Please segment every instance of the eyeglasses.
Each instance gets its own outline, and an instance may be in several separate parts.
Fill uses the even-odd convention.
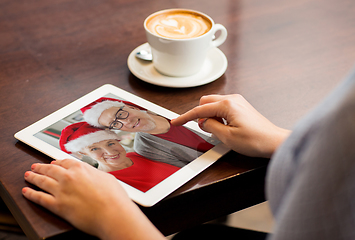
[[[123,109],[124,106],[121,106],[123,107],[119,107],[121,108],[116,112],[114,121],[110,124],[109,129],[113,129],[120,130],[123,126],[124,124],[120,121],[117,119],[127,119],[129,115],[129,112],[124,110]]]

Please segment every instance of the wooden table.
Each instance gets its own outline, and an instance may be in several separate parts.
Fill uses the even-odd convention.
[[[14,133],[102,85],[110,83],[130,92],[178,113],[182,113],[198,104],[199,98],[206,94],[224,94],[239,93],[245,96],[262,114],[281,127],[290,128],[338,84],[350,69],[355,61],[355,2],[351,0],[303,0],[295,1],[273,0],[266,1],[248,0],[185,0],[177,1],[155,0],[148,1],[138,0],[60,0],[12,1],[0,0],[0,112],[1,126],[0,147],[1,155],[0,166],[1,196],[29,239],[49,239],[69,238],[82,233],[74,229],[66,222],[40,207],[24,199],[20,189],[28,184],[23,180],[23,175],[33,162],[50,162],[50,158],[15,140]],[[143,25],[144,18],[151,13],[166,8],[191,8],[207,13],[218,23],[224,24],[228,31],[228,39],[220,48],[226,56],[229,64],[226,73],[214,82],[203,86],[181,89],[159,87],[142,81],[132,75],[127,66],[127,57],[133,49],[146,41]],[[249,158],[232,152],[152,208],[141,208],[145,213],[164,234],[169,234],[233,212],[264,201],[264,178],[268,160]]]

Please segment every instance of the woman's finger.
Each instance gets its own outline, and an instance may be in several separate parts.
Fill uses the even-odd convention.
[[[200,100],[199,104],[202,105],[206,104],[220,101],[227,98],[230,95],[205,95],[207,96],[202,96],[200,99]]]
[[[181,115],[177,118],[172,120],[171,123],[174,125],[182,125],[190,121],[201,118],[216,118],[214,117],[223,118],[226,116],[226,111],[228,111],[229,110],[224,106],[218,102],[213,102],[211,103],[210,103],[198,106]]]
[[[29,171],[26,171],[24,177],[27,182],[28,182],[37,186],[45,191],[52,193],[52,192],[56,190],[58,186],[58,182],[54,179],[51,177],[33,172]]]
[[[61,177],[66,170],[66,169],[58,165],[50,164],[48,164],[36,163],[31,166],[31,170],[36,173],[43,175],[45,175],[56,180]]]
[[[200,124],[200,128],[205,131],[213,134],[214,136],[215,137],[224,143],[229,147],[230,147],[228,144],[228,140],[231,136],[231,134],[235,134],[237,132],[237,128],[226,125],[222,122],[217,119],[213,118],[208,118],[210,119],[205,120],[201,126]]]
[[[79,161],[72,159],[63,159],[61,160],[56,160],[51,162],[52,165],[55,165],[60,166],[66,169],[68,169],[80,163]]]
[[[47,193],[41,191],[37,191],[28,187],[24,187],[22,190],[22,192],[23,196],[27,198],[27,199],[36,203],[52,211],[54,210],[53,207],[55,203],[55,198],[51,195]]]

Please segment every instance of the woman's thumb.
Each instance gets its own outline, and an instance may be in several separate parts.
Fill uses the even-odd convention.
[[[226,126],[221,118],[202,118],[204,119],[199,119],[198,124],[201,129],[207,132],[211,133],[221,140],[220,137],[220,136],[224,136],[223,135],[224,130],[225,132]]]

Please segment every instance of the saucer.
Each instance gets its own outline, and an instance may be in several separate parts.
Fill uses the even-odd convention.
[[[157,85],[167,87],[180,88],[193,87],[203,85],[211,82],[219,78],[226,70],[228,64],[227,59],[223,52],[217,48],[213,48],[207,53],[207,57],[203,65],[201,70],[197,73],[193,75],[185,77],[172,77],[164,75],[158,72],[154,67],[152,62],[139,59],[135,57],[136,52],[149,49],[149,43],[144,43],[132,51],[129,56],[127,62],[129,70],[138,78],[146,82]]]

